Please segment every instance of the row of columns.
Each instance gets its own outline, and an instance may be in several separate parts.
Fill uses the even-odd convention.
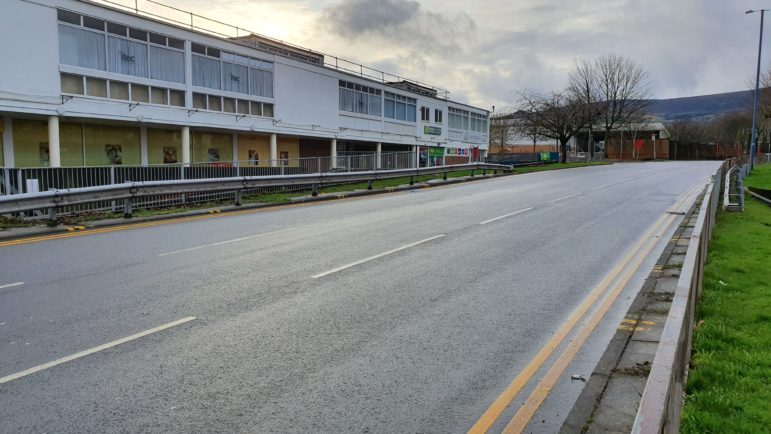
[[[48,121],[49,157],[50,167],[61,167],[61,150],[59,128],[59,116],[49,116]],[[189,126],[182,126],[181,131],[182,153],[182,164],[187,165],[191,164],[191,132]],[[140,126],[140,156],[141,164],[148,165],[147,138],[147,128],[144,126]],[[271,166],[276,167],[278,163],[277,140],[277,134],[271,133],[269,137]],[[330,142],[330,146],[331,168],[337,168],[337,139],[333,138]],[[376,165],[377,169],[382,169],[382,143],[376,143]],[[233,138],[233,158],[237,161],[237,140],[235,132]],[[413,146],[413,152],[415,152],[417,159],[418,146]]]

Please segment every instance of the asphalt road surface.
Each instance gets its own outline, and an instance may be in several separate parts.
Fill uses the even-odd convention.
[[[718,162],[668,162],[613,165],[497,178],[452,186],[298,206],[276,208],[0,247],[0,432],[466,432],[633,243],[691,186],[715,172]],[[554,389],[531,425],[530,431],[555,431],[582,387],[569,382]],[[588,375],[615,325],[602,326],[565,375],[577,369]],[[492,431],[500,430],[512,413],[506,413]],[[609,314],[618,317],[624,301]]]

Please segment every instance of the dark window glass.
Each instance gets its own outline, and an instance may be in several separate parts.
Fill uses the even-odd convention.
[[[133,28],[129,28],[129,37],[133,39],[141,40],[142,41],[147,41],[147,33],[148,32]]]
[[[69,23],[77,25],[81,25],[80,19],[80,15],[69,11],[58,9],[57,12],[58,20],[60,21]]]
[[[123,36],[126,36],[127,32],[127,27],[122,25],[110,22],[107,22],[107,31],[110,33]]]
[[[192,52],[205,55],[206,53],[206,47],[202,45],[194,43],[192,45]]]
[[[165,46],[166,44],[166,38],[165,36],[153,33],[149,33],[149,41],[156,44]]]
[[[184,41],[182,40],[177,39],[173,38],[168,38],[168,46],[172,48],[180,49],[184,49]]]
[[[220,58],[220,50],[215,48],[207,47],[207,55],[212,56],[210,57]]]
[[[86,16],[84,16],[83,19],[83,24],[85,27],[97,30],[104,31],[105,27],[105,22],[102,20]]]

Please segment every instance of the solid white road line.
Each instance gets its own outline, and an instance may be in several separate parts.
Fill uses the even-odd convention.
[[[514,212],[497,217],[487,220],[480,222],[479,225],[483,225],[499,220],[512,216],[528,211],[533,209],[533,207],[527,207],[529,208],[519,210]]]
[[[398,248],[381,253],[367,258],[344,265],[322,273],[317,274],[312,276],[314,279],[326,276],[327,275],[350,268],[357,265],[383,257],[433,240],[444,237],[446,234],[442,234],[405,245]]]
[[[248,240],[255,239],[260,237],[272,235],[285,232],[289,231],[285,229],[282,230],[258,234],[239,238],[206,244],[184,249],[162,253],[157,256],[161,257],[181,253],[197,250],[209,247],[214,247]]]
[[[8,376],[0,377],[0,385],[47,369],[73,360],[87,356],[145,336],[194,320],[196,317],[186,317],[130,336],[108,343],[83,351],[43,364],[34,367]]]
[[[574,197],[583,194],[581,193],[576,193],[574,194],[558,198],[550,201],[551,203],[555,203],[559,201]]]
[[[2,289],[12,287],[19,286],[24,284],[24,282],[15,282],[13,283],[12,283],[0,285],[0,289]]]

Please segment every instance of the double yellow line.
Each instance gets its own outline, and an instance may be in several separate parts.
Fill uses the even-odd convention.
[[[554,386],[564,370],[571,362],[580,348],[609,309],[623,289],[664,233],[683,210],[681,208],[704,186],[704,182],[700,181],[683,194],[673,206],[651,226],[595,288],[588,295],[534,357],[481,416],[468,432],[474,434],[485,433],[492,427],[511,403],[568,335],[572,332],[576,325],[615,280],[615,285],[541,380],[504,430],[505,433],[521,433]],[[618,281],[617,278],[626,269]]]

